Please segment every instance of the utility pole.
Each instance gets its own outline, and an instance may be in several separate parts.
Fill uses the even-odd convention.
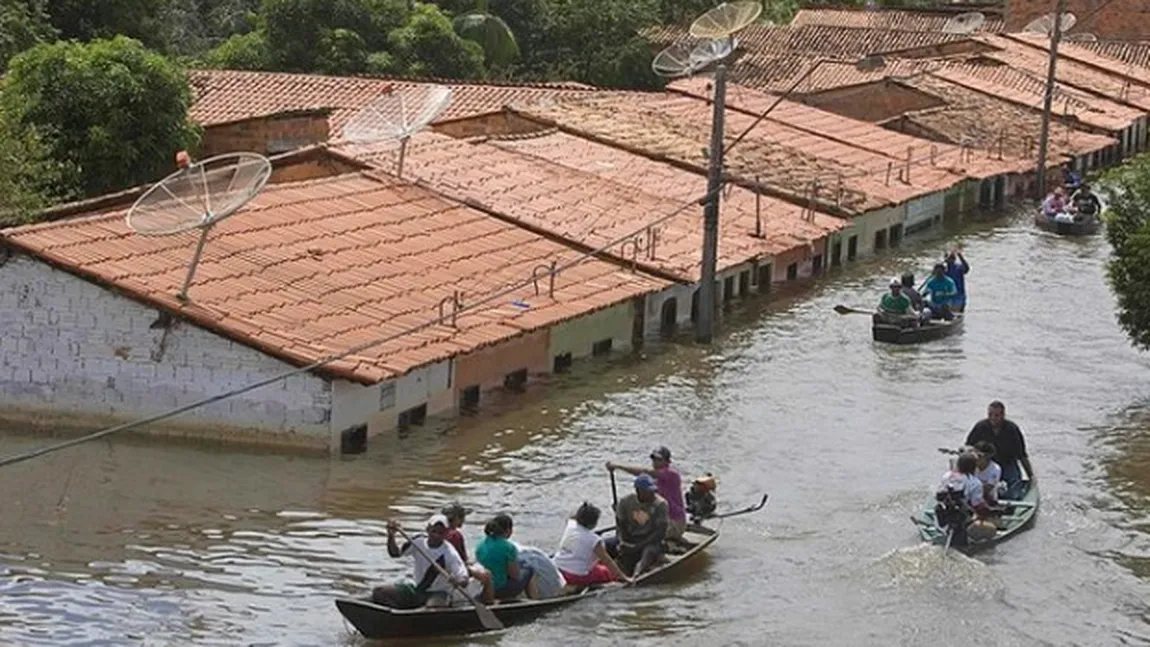
[[[1065,0],[1056,0],[1055,6],[1053,30],[1050,41],[1049,59],[1045,89],[1038,158],[1037,177],[1038,200],[1044,199],[1046,193],[1046,170],[1048,153],[1049,135],[1058,47],[1061,37],[1062,16],[1065,10]]]
[[[699,289],[699,300],[696,333],[696,341],[703,343],[712,342],[716,307],[715,280],[717,256],[718,232],[724,149],[724,128],[726,67],[720,64],[715,72],[715,86],[706,201],[704,205],[704,235],[702,255],[701,282]]]

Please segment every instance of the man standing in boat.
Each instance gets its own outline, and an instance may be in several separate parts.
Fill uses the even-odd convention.
[[[1020,468],[1025,469],[1032,485],[1036,484],[1036,476],[1029,460],[1022,431],[1015,423],[1005,418],[1005,404],[996,400],[988,406],[987,418],[975,424],[966,439],[966,446],[973,446],[981,442],[989,442],[994,446],[996,459],[1000,466],[1002,479],[1007,485],[1006,499],[1019,500],[1024,494]]]
[[[960,312],[964,311],[966,303],[965,276],[970,272],[970,266],[959,248],[955,247],[951,249],[945,257],[946,275],[954,281],[956,289],[956,294],[951,303],[951,309]]]
[[[628,466],[607,462],[607,470],[620,470],[633,475],[648,474],[656,481],[658,494],[667,502],[670,524],[666,534],[668,539],[675,539],[682,536],[686,526],[686,510],[680,474],[671,465],[671,452],[666,446],[660,446],[649,454],[652,464],[650,468]]]

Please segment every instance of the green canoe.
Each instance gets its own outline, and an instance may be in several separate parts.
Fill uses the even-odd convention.
[[[1021,532],[1031,525],[1038,511],[1040,498],[1037,485],[1025,480],[1025,491],[1023,497],[1016,501],[1002,499],[998,502],[1005,508],[998,530],[993,537],[980,541],[972,541],[962,546],[955,544],[954,548],[969,552],[998,544]],[[918,515],[910,517],[919,530],[920,537],[923,541],[939,545],[946,544],[946,532],[937,525],[935,519],[936,496],[931,492]]]

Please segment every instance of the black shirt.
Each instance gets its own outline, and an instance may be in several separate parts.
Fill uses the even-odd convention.
[[[1004,420],[1000,431],[996,434],[989,421],[985,419],[976,424],[967,436],[965,445],[972,446],[981,441],[991,442],[995,448],[994,460],[1001,465],[1007,465],[1028,457],[1022,432],[1016,424],[1009,420]]]

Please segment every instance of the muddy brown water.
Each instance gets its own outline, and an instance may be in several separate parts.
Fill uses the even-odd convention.
[[[1109,250],[1103,238],[1070,240],[1039,232],[1023,216],[965,227],[829,278],[806,293],[734,312],[714,346],[672,345],[646,349],[647,358],[592,363],[502,410],[374,443],[367,454],[344,460],[269,455],[124,439],[94,443],[0,471],[0,644],[12,645],[359,645],[331,603],[407,569],[384,555],[381,519],[391,514],[414,526],[442,503],[457,498],[480,510],[468,529],[471,545],[479,538],[482,516],[504,508],[515,513],[517,540],[552,549],[568,513],[585,497],[608,506],[611,492],[602,463],[609,458],[639,461],[658,443],[670,445],[685,476],[710,470],[720,477],[720,504],[739,508],[770,492],[765,511],[727,521],[710,555],[679,583],[594,599],[496,635],[445,640],[441,644],[516,645],[700,644],[745,645],[968,645],[1068,645],[1150,645],[1150,357],[1131,348],[1115,322],[1102,267]],[[996,397],[1025,431],[1042,487],[1043,505],[1035,528],[974,560],[919,546],[909,518],[946,465],[936,447],[954,446]],[[834,315],[834,304],[870,306],[893,273],[924,268],[950,240],[961,240],[971,263],[969,320],[962,335],[919,347],[892,348],[871,343],[867,317]],[[31,448],[47,439],[12,433],[0,435],[0,454]]]

